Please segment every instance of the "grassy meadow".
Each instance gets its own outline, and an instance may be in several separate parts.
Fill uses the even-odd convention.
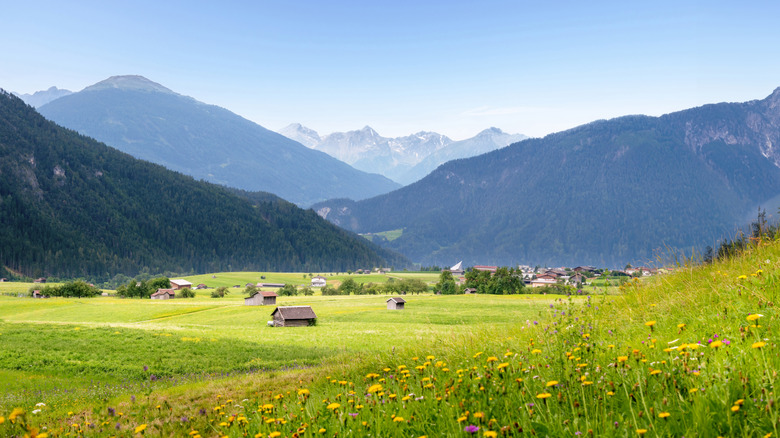
[[[271,308],[243,308],[238,293],[219,300],[204,298],[159,303],[108,298],[84,300],[37,300],[3,297],[0,303],[0,340],[3,344],[0,374],[5,395],[0,406],[0,434],[60,436],[327,437],[353,436],[450,437],[454,436],[759,437],[778,436],[777,373],[780,363],[777,345],[777,315],[774,309],[780,289],[780,242],[761,242],[742,256],[705,266],[680,266],[675,273],[631,282],[617,293],[573,298],[556,296],[410,296],[405,311],[386,311],[383,296],[313,297],[280,297],[279,304],[312,304],[320,319],[314,328],[265,328]]]

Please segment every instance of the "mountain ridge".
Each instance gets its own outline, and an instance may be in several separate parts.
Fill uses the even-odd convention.
[[[735,233],[744,222],[744,217],[780,194],[780,170],[776,164],[780,155],[780,94],[777,90],[766,99],[740,103],[712,104],[655,117],[632,116],[596,121],[538,139],[528,139],[479,156],[447,162],[417,183],[378,197],[356,202],[337,200],[317,204],[312,207],[332,222],[359,233],[404,229],[402,236],[384,244],[420,263],[445,265],[464,258],[466,264],[524,264],[621,266],[628,262],[648,263],[664,250],[699,250]]]
[[[314,202],[335,197],[361,199],[399,188],[398,184],[382,176],[359,171],[319,151],[315,151],[218,106],[206,104],[179,94],[140,76],[114,76],[70,95],[59,98],[39,108],[40,113],[54,122],[94,138],[136,157],[157,163],[200,179],[249,191],[268,191],[299,205],[309,205]]]

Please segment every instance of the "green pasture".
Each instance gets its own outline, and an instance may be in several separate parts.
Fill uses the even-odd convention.
[[[399,279],[418,279],[432,284],[438,281],[439,272],[405,272],[401,271],[384,274],[373,273],[369,274],[349,274],[345,272],[337,273],[333,272],[323,273],[319,272],[303,273],[244,272],[236,272],[216,273],[182,277],[195,285],[204,284],[211,288],[226,286],[231,288],[238,284],[242,290],[247,283],[277,283],[292,284],[298,286],[308,286],[311,282],[311,276],[321,275],[327,279],[329,285],[336,287],[349,277],[358,283],[386,283],[390,278]],[[0,285],[0,292],[3,286]]]
[[[318,317],[317,326],[301,328],[274,328],[266,325],[275,306],[243,306],[243,294],[237,292],[221,299],[210,299],[204,290],[195,298],[164,301],[102,297],[84,299],[0,297],[0,395],[0,412],[18,404],[29,405],[45,400],[71,403],[91,396],[92,392],[84,392],[84,381],[108,385],[112,396],[219,377],[230,374],[313,366],[339,357],[373,356],[422,345],[432,345],[484,330],[500,331],[543,317],[552,298],[530,295],[500,296],[441,296],[431,295],[407,296],[407,308],[399,311],[386,310],[386,296],[344,296],[278,297],[277,305],[311,305]]]

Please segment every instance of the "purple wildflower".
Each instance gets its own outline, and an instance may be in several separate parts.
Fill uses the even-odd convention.
[[[464,428],[464,431],[469,433],[473,434],[479,431],[479,427],[475,425],[469,425]]]

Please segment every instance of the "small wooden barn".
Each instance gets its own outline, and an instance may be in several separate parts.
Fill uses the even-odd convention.
[[[392,297],[387,300],[387,309],[392,310],[400,310],[404,309],[404,306],[406,302],[403,298],[399,297]]]
[[[467,288],[465,289],[464,290],[464,294],[475,294],[477,293],[477,289],[475,288]]]
[[[270,291],[256,291],[252,296],[245,298],[245,305],[275,305],[276,301],[277,293]]]
[[[172,299],[175,297],[175,293],[174,289],[158,289],[156,292],[151,295],[151,299],[158,299],[163,300]]]
[[[170,279],[171,286],[173,290],[177,290],[187,288],[192,288],[192,283],[188,281],[181,279],[172,279],[171,281]]]
[[[317,317],[310,306],[288,306],[286,307],[277,307],[272,313],[274,327],[300,327],[314,325]]]

